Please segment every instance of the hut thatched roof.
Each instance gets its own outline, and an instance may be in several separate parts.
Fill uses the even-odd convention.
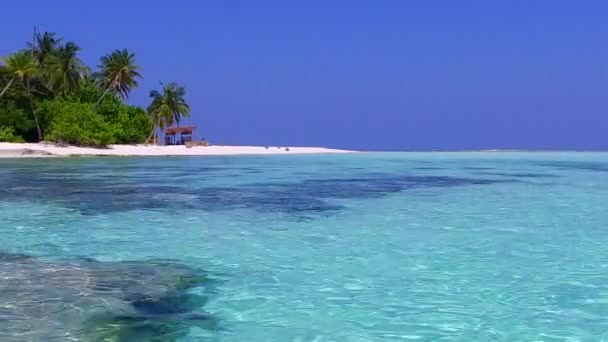
[[[196,126],[181,126],[177,127],[169,127],[165,129],[164,133],[169,135],[180,134],[192,134]]]

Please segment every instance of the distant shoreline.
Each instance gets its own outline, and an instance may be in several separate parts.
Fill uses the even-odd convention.
[[[0,158],[25,158],[58,157],[115,156],[211,156],[234,155],[282,155],[305,154],[324,154],[353,153],[354,151],[316,147],[297,147],[231,146],[197,146],[189,148],[182,145],[165,146],[151,145],[111,145],[106,148],[101,148],[70,146],[64,147],[52,144],[38,143],[0,143]]]
[[[60,146],[50,143],[6,143],[0,142],[0,158],[28,158],[61,157],[80,157],[113,156],[117,157],[158,156],[212,156],[265,155],[287,155],[320,154],[369,153],[402,153],[414,155],[467,155],[471,154],[482,155],[506,156],[514,154],[547,153],[551,154],[568,153],[604,153],[608,151],[592,150],[467,150],[405,150],[401,151],[395,150],[382,151],[376,150],[361,150],[357,151],[319,147],[263,146],[234,146],[226,145],[196,146],[189,148],[182,145],[165,146],[161,145],[110,145],[105,148],[70,146]]]
[[[485,149],[473,150],[475,149],[467,150],[399,150],[368,150],[362,149],[357,152],[366,152],[373,153],[371,152],[394,153],[554,153],[566,153],[564,152],[573,153],[591,153],[595,152],[600,153],[604,153],[608,152],[608,149],[604,150],[586,150],[564,149],[563,150],[557,149],[532,149],[528,150],[524,149]]]

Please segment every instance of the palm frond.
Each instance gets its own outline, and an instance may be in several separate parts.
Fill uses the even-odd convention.
[[[100,88],[105,91],[110,91],[124,99],[128,98],[131,90],[138,86],[138,79],[143,78],[139,72],[140,67],[135,64],[135,54],[129,52],[125,49],[122,50],[116,50],[109,54],[101,57],[99,67],[99,71],[94,74]]]
[[[150,93],[151,103],[147,110],[155,122],[162,128],[178,123],[178,125],[183,117],[188,117],[190,113],[190,108],[185,100],[186,91],[184,87],[172,82],[166,85],[161,83],[162,91],[152,90]]]

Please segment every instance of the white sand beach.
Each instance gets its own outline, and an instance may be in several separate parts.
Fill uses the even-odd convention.
[[[71,146],[63,147],[52,144],[38,143],[0,143],[0,158],[62,157],[83,156],[202,156],[225,155],[274,155],[305,154],[350,153],[355,151],[342,150],[317,147],[274,147],[252,146],[197,146],[189,148],[182,145],[165,146],[151,145],[111,145],[106,148],[95,148]]]

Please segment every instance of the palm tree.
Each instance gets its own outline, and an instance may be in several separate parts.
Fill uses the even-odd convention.
[[[2,73],[7,75],[9,77],[9,81],[0,93],[1,98],[9,88],[15,81],[19,81],[23,83],[27,78],[28,82],[28,95],[30,104],[35,121],[39,140],[42,141],[42,131],[40,125],[38,116],[34,107],[33,100],[29,86],[29,80],[38,75],[39,75],[39,69],[36,60],[28,52],[20,52],[9,56],[6,58],[0,58],[5,64],[2,68]]]
[[[8,75],[9,81],[0,93],[1,98],[4,94],[15,81],[23,81],[26,77],[34,75],[38,72],[37,64],[28,53],[19,52],[11,55],[5,58],[0,58],[5,65],[2,66],[3,72]]]
[[[55,92],[65,95],[77,89],[81,86],[85,76],[89,74],[89,70],[77,56],[80,49],[74,42],[69,42],[62,46],[56,49],[53,54],[47,57],[45,61],[45,73],[48,78],[49,85]]]
[[[34,40],[34,43],[28,43],[28,51],[31,51],[33,55],[37,60],[40,65],[41,65],[45,62],[46,58],[54,54],[59,47],[63,39],[61,38],[57,38],[55,33],[49,32],[42,33],[37,33]]]
[[[153,137],[155,143],[157,140],[157,130],[180,122],[182,117],[188,117],[190,113],[190,109],[185,100],[186,91],[184,87],[172,82],[165,86],[161,82],[162,92],[153,89],[150,93],[151,103],[147,110],[153,121],[153,129],[146,141],[148,143]]]
[[[101,64],[97,67],[101,70],[95,75],[98,81],[99,87],[104,91],[97,102],[97,106],[109,92],[113,92],[119,96],[124,100],[128,97],[130,91],[138,85],[137,79],[142,77],[138,70],[141,68],[135,64],[135,54],[129,52],[125,49],[121,50],[116,50],[110,54],[106,55],[101,58]]]

